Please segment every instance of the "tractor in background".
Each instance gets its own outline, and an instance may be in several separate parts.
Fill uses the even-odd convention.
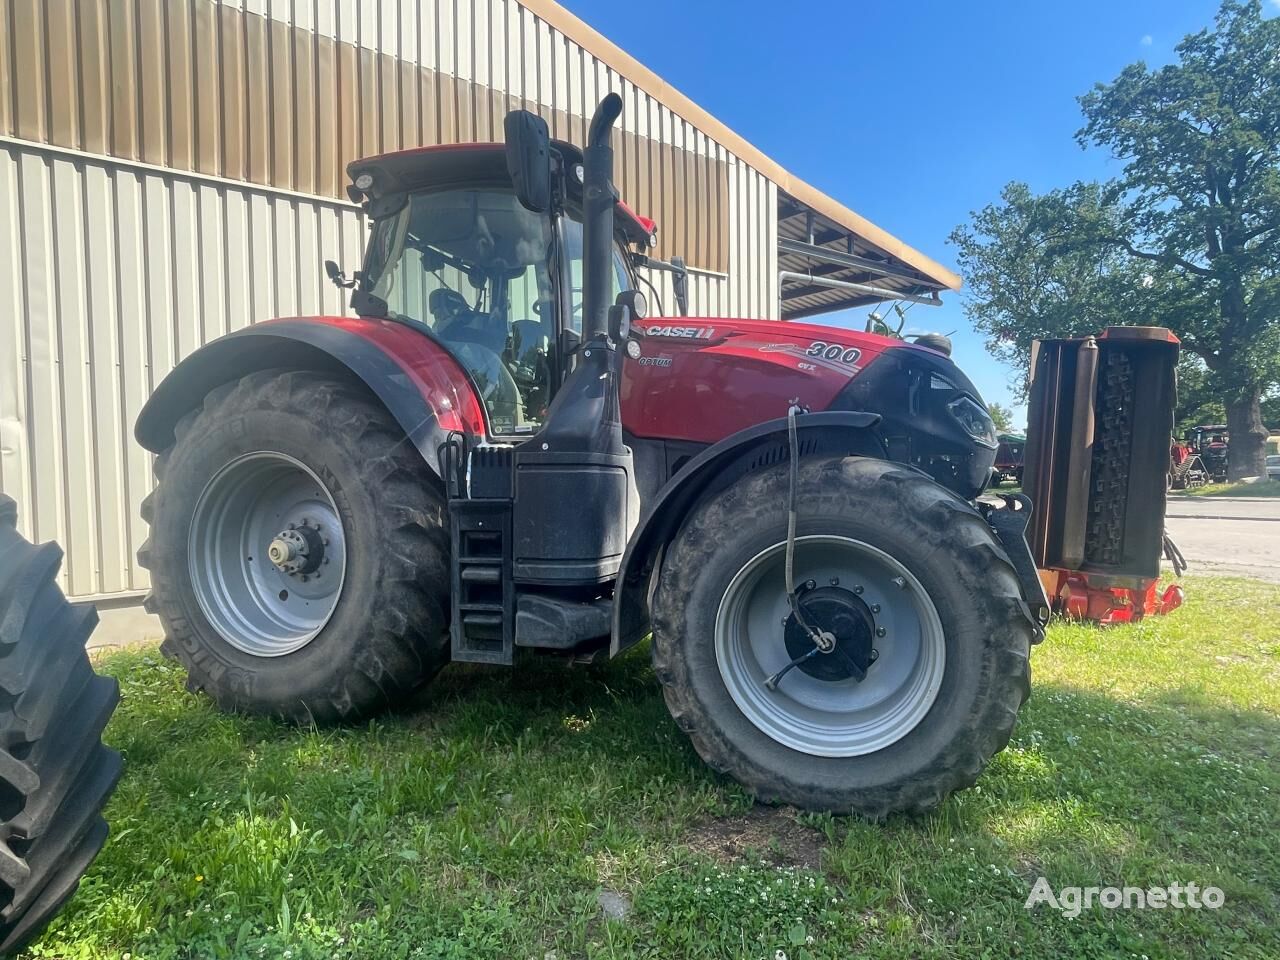
[[[1211,478],[1200,457],[1188,443],[1176,441],[1171,444],[1168,484],[1170,490],[1196,489],[1207,484]]]
[[[993,486],[999,486],[1002,482],[1011,481],[1021,485],[1023,477],[1025,440],[1024,436],[1009,434],[1001,434],[997,436],[998,443],[993,470]]]
[[[1226,425],[1219,424],[1198,425],[1188,432],[1186,439],[1189,449],[1198,456],[1209,478],[1209,482],[1218,483],[1227,483],[1229,462],[1229,433]]]

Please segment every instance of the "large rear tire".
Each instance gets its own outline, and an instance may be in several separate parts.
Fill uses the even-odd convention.
[[[139,562],[153,574],[148,609],[160,616],[167,636],[161,649],[188,668],[190,688],[208,693],[223,709],[275,715],[301,722],[349,720],[381,710],[432,678],[448,660],[449,545],[444,497],[413,446],[383,407],[359,385],[314,372],[268,370],[216,388],[175,427],[175,443],[156,460],[157,489],[142,505],[152,535],[139,552]]]
[[[748,475],[696,508],[666,554],[653,609],[653,660],[671,713],[708,765],[735,778],[762,799],[815,810],[858,813],[873,819],[936,807],[950,792],[973,784],[991,757],[1007,744],[1019,709],[1029,693],[1029,649],[1035,628],[1012,565],[991,529],[973,507],[915,470],[872,458],[809,460],[800,464],[795,579],[804,603],[842,618],[841,649],[809,659],[767,687],[783,666],[814,645],[788,637],[784,570],[788,465]],[[861,682],[840,660],[860,642],[874,649]]]
[[[119,700],[115,680],[94,675],[84,648],[98,617],[90,605],[69,605],[55,581],[63,554],[56,544],[32,545],[17,534],[15,501],[0,495],[0,954],[11,955],[37,935],[77,888],[81,876],[102,847],[109,829],[100,812],[120,776],[120,754],[103,746],[99,737]]]

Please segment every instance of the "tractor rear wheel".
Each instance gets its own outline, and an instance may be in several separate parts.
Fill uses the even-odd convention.
[[[95,675],[84,648],[97,619],[93,606],[69,605],[55,581],[63,554],[55,544],[31,545],[17,533],[15,502],[0,495],[0,955],[10,955],[37,935],[76,889],[82,874],[102,847],[109,829],[100,813],[121,772],[121,755],[103,746],[99,737],[119,700],[116,680]]]
[[[268,370],[216,388],[175,427],[175,443],[156,460],[157,488],[142,507],[152,533],[138,557],[153,577],[147,608],[161,617],[166,637],[161,650],[181,661],[189,672],[189,688],[206,692],[224,709],[275,715],[302,722],[353,719],[385,707],[433,677],[448,660],[449,547],[444,498],[415,449],[383,407],[359,385],[314,372]]]
[[[1010,737],[1019,708],[1029,694],[1029,649],[1035,629],[1012,566],[990,527],[973,507],[917,471],[873,458],[809,460],[800,464],[794,570],[797,601],[811,626],[828,633],[827,649],[818,650],[789,608],[785,583],[788,465],[750,474],[695,508],[665,556],[653,610],[653,659],[670,711],[705,761],[738,780],[763,800],[825,811],[858,813],[873,819],[934,808],[952,791],[969,786]]]

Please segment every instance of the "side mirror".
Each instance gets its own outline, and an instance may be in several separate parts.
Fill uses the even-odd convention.
[[[688,295],[688,273],[686,263],[682,257],[671,257],[671,263],[674,268],[673,287],[675,297],[680,316],[685,317],[689,316]]]
[[[549,131],[546,121],[529,111],[517,110],[508,113],[504,121],[505,151],[507,168],[517,198],[524,207],[534,213],[546,213],[551,207],[551,167]]]
[[[608,315],[609,325],[609,337],[616,344],[623,344],[630,336],[633,322],[643,320],[647,317],[647,302],[643,294],[635,290],[627,290],[620,292],[614,304],[610,307]]]
[[[337,263],[332,260],[325,260],[324,265],[327,276],[334,285],[340,288],[352,288],[356,286],[356,279],[348,280]]]

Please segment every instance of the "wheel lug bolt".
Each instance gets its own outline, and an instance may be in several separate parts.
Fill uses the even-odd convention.
[[[830,585],[834,587],[839,585],[839,577],[832,577],[829,581]]]
[[[870,653],[870,662],[875,662],[879,657],[879,651],[873,648]]]
[[[295,530],[297,529],[297,525],[293,523],[291,523],[287,526],[289,530]]]
[[[329,564],[331,562],[330,558],[327,557],[323,559],[323,563],[325,564]]]
[[[872,604],[870,608],[873,614],[877,614],[881,612],[881,604]]]
[[[887,630],[882,626],[876,628],[876,636],[882,638],[887,635]]]
[[[302,582],[308,582],[309,578],[308,575],[304,574],[301,577]]]
[[[816,581],[812,579],[809,579],[804,582],[804,589],[808,590],[812,590],[816,588]]]
[[[322,543],[324,546],[328,546],[330,544],[330,540],[327,538],[323,538]]]
[[[855,595],[862,595],[864,591],[863,585],[854,585],[853,591]]]
[[[892,583],[900,589],[906,589],[906,583],[905,578],[900,576],[893,578]]]

